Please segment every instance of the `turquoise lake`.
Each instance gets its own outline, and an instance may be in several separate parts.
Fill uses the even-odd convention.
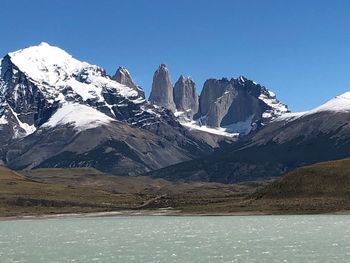
[[[302,216],[206,216],[191,217],[157,216],[110,217],[19,220],[0,221],[0,263],[15,262],[174,262],[308,262],[350,262],[350,215],[306,215]]]

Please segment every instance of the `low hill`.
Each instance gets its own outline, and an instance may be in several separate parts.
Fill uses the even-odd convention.
[[[285,213],[318,213],[350,210],[350,158],[340,160],[324,162],[299,168],[287,174],[281,178],[261,188],[249,197],[252,197],[251,205],[265,211],[269,211]]]
[[[346,159],[319,163],[312,165],[299,168],[293,171],[276,181],[268,185],[259,191],[260,194],[265,197],[278,198],[301,197],[313,197],[318,196],[327,197],[339,197],[350,198],[350,158]]]

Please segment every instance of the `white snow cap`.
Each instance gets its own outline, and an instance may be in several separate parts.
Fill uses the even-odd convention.
[[[98,127],[99,126],[108,124],[115,120],[110,117],[99,111],[91,107],[76,103],[68,103],[62,105],[50,119],[41,127],[52,127],[65,125],[69,124],[73,125],[75,130],[80,131]]]
[[[10,53],[11,61],[23,72],[32,79],[40,82],[44,81],[52,85],[56,83],[61,79],[79,71],[84,67],[88,66],[89,64],[85,62],[81,62],[75,59],[69,54],[63,50],[54,46],[50,46],[47,42],[42,42],[37,46],[33,46]],[[65,73],[63,76],[59,73]]]
[[[346,92],[330,100],[324,104],[310,111],[310,113],[314,113],[324,111],[346,112],[350,111],[350,92]]]
[[[318,113],[323,112],[350,112],[350,92],[346,92],[328,101],[322,105],[313,109],[309,111],[292,113],[287,113],[276,119],[276,121],[292,121],[301,117]]]
[[[101,75],[102,69],[95,65],[90,64],[86,62],[82,62],[74,58],[65,51],[57,47],[49,45],[48,43],[43,42],[37,46],[33,46],[7,54],[10,56],[12,62],[25,74],[40,85],[46,86],[44,89],[52,94],[68,85],[69,86],[85,99],[91,98],[91,94],[95,94],[95,98],[100,98],[101,89],[104,85],[116,90],[116,92],[125,97],[134,97],[138,96],[137,91],[123,85],[105,76]],[[86,73],[89,84],[88,83],[84,83],[86,91],[82,91],[82,86],[77,81],[76,76],[83,71]]]

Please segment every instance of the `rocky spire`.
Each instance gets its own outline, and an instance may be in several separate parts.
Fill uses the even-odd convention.
[[[116,72],[112,79],[120,83],[137,91],[140,97],[145,98],[145,96],[144,92],[140,87],[135,84],[129,72],[126,68],[122,67],[119,67]]]
[[[176,106],[177,111],[181,111],[185,113],[188,118],[192,119],[193,115],[197,113],[198,109],[198,95],[196,89],[195,83],[194,82],[190,77],[186,78],[185,78],[182,74],[176,83],[175,82],[174,91],[174,102]]]
[[[166,65],[165,64],[161,64],[155,72],[153,76],[152,90],[151,91],[149,99],[150,102],[156,105],[164,107],[174,112],[175,112],[175,104],[173,98],[173,88],[170,77],[169,71]]]

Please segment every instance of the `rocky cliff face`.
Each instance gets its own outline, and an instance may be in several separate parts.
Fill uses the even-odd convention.
[[[174,91],[174,101],[176,106],[176,110],[187,117],[186,118],[192,120],[194,115],[198,112],[198,108],[199,100],[198,95],[194,81],[190,78],[185,78],[182,74],[176,83],[175,82]]]
[[[144,92],[140,87],[135,84],[129,72],[126,68],[122,67],[119,67],[116,72],[112,78],[114,80],[118,82],[119,83],[131,88],[137,92],[140,97],[145,98],[145,96]]]
[[[234,137],[246,135],[276,118],[288,112],[288,107],[276,99],[275,94],[264,87],[242,76],[236,79],[208,79],[205,83],[199,98],[198,97],[194,81],[190,78],[180,76],[173,89],[171,83],[168,69],[162,63],[154,74],[150,102],[158,106],[166,108],[173,112],[182,125],[193,131],[198,131],[202,133],[210,133],[216,136]]]
[[[208,79],[205,83],[199,99],[199,110],[195,117],[200,125],[205,125],[213,128],[220,127],[226,127],[229,132],[244,134],[248,134],[253,129],[262,124],[266,123],[288,111],[287,107],[276,99],[275,95],[264,87],[249,80],[241,76],[239,78],[229,80],[225,78],[220,80],[214,79]]]
[[[205,152],[210,151],[210,147],[194,138],[186,129],[182,127],[168,110],[155,107],[146,101],[126,71],[121,69],[115,78],[118,82],[108,77],[102,68],[80,61],[58,48],[43,43],[38,46],[31,47],[8,54],[0,61],[0,142],[2,146],[0,150],[0,157],[6,165],[16,169],[28,169],[38,167],[68,167],[91,166],[121,174],[135,174],[148,171],[193,158]]]
[[[173,112],[175,112],[176,107],[173,98],[173,88],[170,77],[169,71],[166,65],[165,64],[161,64],[157,70],[155,72],[153,78],[152,89],[150,94],[149,101],[155,105],[163,107],[172,111]]]

